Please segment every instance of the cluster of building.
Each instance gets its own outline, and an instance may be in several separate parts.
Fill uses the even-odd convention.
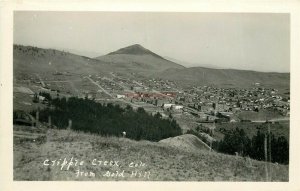
[[[81,80],[74,81],[63,79],[64,73],[58,76],[55,72],[55,77],[52,79],[43,76],[43,80],[38,76],[21,76],[25,79],[39,85],[42,91],[46,89],[55,90],[61,94],[77,96],[100,101],[106,101],[116,103],[131,104],[137,107],[142,107],[152,113],[160,112],[162,116],[168,117],[172,115],[181,116],[187,116],[189,119],[195,117],[196,121],[205,122],[214,122],[218,120],[234,121],[233,115],[240,112],[247,111],[253,111],[258,112],[265,109],[271,109],[279,111],[283,116],[288,116],[290,108],[289,95],[283,96],[275,89],[262,87],[260,84],[256,84],[251,88],[244,89],[240,88],[224,88],[209,86],[195,86],[187,88],[182,88],[174,82],[167,80],[139,77],[132,78],[113,73],[109,76],[98,75],[80,76]],[[57,77],[63,78],[58,80]]]
[[[208,86],[204,86],[192,87],[183,89],[174,82],[160,79],[145,79],[147,78],[133,79],[118,76],[115,73],[113,78],[98,77],[97,83],[98,83],[105,89],[110,92],[114,98],[126,100],[132,103],[145,103],[150,104],[169,112],[187,112],[194,114],[205,113],[206,115],[211,113],[212,116],[216,116],[215,111],[222,113],[227,116],[242,111],[255,111],[257,112],[264,109],[273,109],[279,111],[284,115],[289,115],[289,111],[290,107],[289,98],[283,98],[276,89],[260,87],[260,84],[256,83],[253,88],[223,88]]]

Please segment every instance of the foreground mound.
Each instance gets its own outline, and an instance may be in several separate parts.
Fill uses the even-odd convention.
[[[96,181],[94,180],[109,181],[266,181],[266,173],[265,169],[266,163],[241,157],[222,154],[199,149],[195,152],[187,149],[189,144],[197,148],[201,148],[200,144],[194,136],[188,135],[179,136],[181,137],[162,141],[169,144],[146,141],[134,141],[126,138],[108,137],[68,130],[42,129],[18,127],[14,126],[14,151],[13,155],[14,159],[14,180],[85,180]],[[269,163],[268,167],[272,173],[269,176],[271,181],[288,181],[288,165],[284,165]],[[174,146],[177,138],[182,145],[186,145],[186,151]]]
[[[191,152],[202,150],[210,150],[210,147],[196,136],[191,134],[186,134],[182,135],[165,139],[164,139],[158,142],[171,146],[172,147],[177,147],[175,148],[181,149],[186,151]]]

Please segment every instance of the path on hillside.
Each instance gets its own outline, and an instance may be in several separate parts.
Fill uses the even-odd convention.
[[[162,93],[159,91],[152,88],[151,88],[153,92],[159,95],[161,95],[168,98],[173,99],[175,98]],[[138,85],[142,86],[146,89],[150,89],[150,88],[134,80],[133,81],[134,83]]]
[[[116,84],[125,90],[132,93],[136,93],[135,92],[131,90],[127,87],[121,83],[118,82],[110,78],[104,77],[102,78],[105,79]]]
[[[42,87],[45,87],[45,83],[44,82],[40,76],[41,75],[37,74],[36,75],[40,81],[42,85]]]
[[[44,80],[44,82],[49,83],[53,83],[51,82],[56,83],[67,83],[71,80]],[[72,80],[72,82],[80,82],[83,80],[79,79],[77,80]]]
[[[101,90],[112,98],[114,99],[113,95],[111,94],[100,85],[92,79],[89,77],[85,77],[87,78],[95,85],[101,89]],[[126,100],[120,99],[117,98],[119,102],[120,101],[124,103],[131,105],[131,106],[136,108],[141,107],[141,106],[134,104]]]
[[[100,85],[94,81],[94,80],[89,77],[85,77],[87,78],[95,85],[106,94],[110,96],[112,98],[114,98],[111,94]]]
[[[165,97],[167,97],[171,99],[175,99],[172,97],[164,94],[159,91],[155,90],[156,89],[151,88],[154,93],[161,95]],[[134,80],[131,81],[136,84],[145,88],[145,89],[149,89],[150,91],[150,88]],[[120,77],[119,77],[112,73],[110,73],[113,77],[121,79],[124,79]]]

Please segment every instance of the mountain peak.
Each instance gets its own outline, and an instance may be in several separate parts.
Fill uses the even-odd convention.
[[[131,47],[142,48],[140,49],[145,49],[142,45],[138,44],[134,44],[132,45],[127,47],[127,48]]]
[[[143,47],[142,45],[138,44],[133,44],[133,45],[119,49],[119,50],[109,53],[108,55],[122,54],[139,55],[151,55],[155,57],[157,57],[163,59],[164,59],[164,58]]]

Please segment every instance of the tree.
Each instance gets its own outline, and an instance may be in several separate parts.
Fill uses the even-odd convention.
[[[256,135],[253,136],[252,139],[248,138],[243,130],[237,128],[231,132],[226,134],[224,138],[220,141],[213,144],[213,148],[218,151],[223,153],[232,154],[232,156],[236,152],[243,156],[248,156],[254,159],[259,160],[265,160],[264,152],[264,141],[266,134],[258,130]],[[289,164],[289,146],[288,142],[285,137],[281,136],[277,138],[272,134],[270,136],[271,140],[272,158],[272,162],[276,162],[284,164]]]
[[[222,152],[230,154],[235,154],[235,152],[237,152],[241,155],[244,156],[249,155],[250,151],[251,140],[247,137],[243,129],[236,128],[235,130],[230,133],[226,134],[223,140],[221,141],[220,142],[218,146],[219,147],[219,151]]]
[[[288,142],[285,137],[281,136],[277,138],[276,139],[273,135],[272,137],[272,147],[271,145],[272,151],[272,162],[276,162],[286,164],[290,163],[289,162],[289,146]]]
[[[68,120],[72,118],[72,129],[87,132],[95,133],[103,135],[110,135],[119,136],[121,132],[126,131],[127,137],[128,138],[139,140],[143,139],[153,141],[158,141],[165,138],[181,135],[182,134],[181,129],[174,119],[163,119],[160,113],[157,113],[153,116],[147,113],[143,108],[139,108],[135,112],[130,105],[123,108],[116,104],[111,104],[103,105],[92,100],[76,98],[77,97],[72,97],[67,100],[64,98],[58,98],[52,99],[51,106],[53,107],[45,108],[39,112],[41,121],[47,122],[49,114],[51,116],[53,124],[59,128],[66,128],[68,124]]]
[[[161,119],[162,117],[162,115],[158,112],[153,116],[156,118]]]
[[[39,101],[39,99],[37,93],[35,93],[33,98],[33,102],[36,103],[40,102]]]
[[[145,113],[145,112],[144,108],[140,107],[137,109],[138,114],[139,113]]]

